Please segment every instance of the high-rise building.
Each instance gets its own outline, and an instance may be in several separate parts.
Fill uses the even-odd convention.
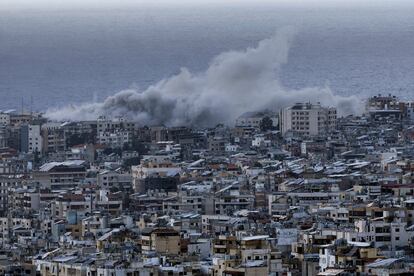
[[[34,152],[42,153],[43,145],[43,140],[41,134],[41,126],[39,125],[34,125],[30,124],[28,125],[22,125],[20,129],[20,136],[21,144],[20,148],[22,152],[23,152],[36,153]]]
[[[323,107],[319,104],[303,103],[298,103],[292,106],[282,109],[280,113],[280,128],[283,135],[290,131],[302,136],[315,136],[323,134],[335,129],[336,126],[337,112],[336,108],[330,107]]]
[[[41,130],[42,139],[43,145],[42,145],[44,153],[45,152],[56,152],[65,150],[66,146],[64,133],[64,129],[61,127],[61,123],[48,122],[48,123],[42,125]]]

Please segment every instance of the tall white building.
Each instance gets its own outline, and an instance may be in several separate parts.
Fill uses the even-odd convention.
[[[43,140],[41,134],[41,126],[39,125],[29,125],[28,128],[28,152],[32,152],[31,153],[37,152],[41,153],[43,148]]]
[[[280,128],[283,135],[290,131],[303,136],[316,136],[325,133],[336,128],[337,113],[336,108],[328,107],[323,107],[319,104],[303,103],[298,103],[292,106],[282,109],[280,113]]]

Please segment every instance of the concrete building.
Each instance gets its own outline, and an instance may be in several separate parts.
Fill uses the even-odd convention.
[[[5,112],[0,112],[0,124],[3,125],[9,125],[10,123],[10,114]]]
[[[292,132],[301,136],[314,136],[326,134],[328,132],[334,130],[336,126],[337,114],[336,108],[328,107],[323,107],[319,104],[303,103],[298,103],[292,106],[282,109],[280,113],[280,128],[284,136],[288,132]]]
[[[42,188],[47,188],[55,191],[73,188],[77,187],[81,182],[85,179],[86,173],[85,161],[81,160],[70,160],[72,161],[60,162],[53,162],[47,163],[41,166],[39,170],[33,173],[33,177],[35,181],[39,182]]]
[[[122,148],[126,145],[130,145],[132,141],[132,133],[129,131],[119,131],[121,130],[110,133],[108,132],[99,132],[97,138],[98,143],[104,145],[105,145],[111,148]]]
[[[4,148],[8,146],[8,139],[9,135],[8,130],[4,125],[3,127],[0,123],[0,148]]]
[[[97,185],[101,188],[105,188],[107,189],[112,188],[116,188],[120,190],[132,190],[132,175],[130,174],[124,174],[114,171],[108,171],[107,170],[100,172],[97,176]]]
[[[33,153],[42,153],[43,149],[43,140],[41,130],[41,125],[34,125],[28,124],[30,125],[22,125],[20,128],[20,149],[22,152]]]
[[[156,190],[173,191],[177,189],[178,182],[176,177],[178,176],[181,171],[181,168],[177,167],[172,162],[169,156],[145,156],[141,162],[141,164],[137,166],[132,166],[133,187],[136,192],[144,192],[150,190]]]
[[[235,123],[236,127],[259,128],[263,119],[263,118],[268,117],[272,120],[273,124],[273,127],[277,127],[279,122],[278,121],[278,115],[274,113],[270,112],[246,112],[237,118]]]
[[[228,142],[228,140],[222,137],[210,137],[208,140],[208,151],[213,154],[222,154],[224,153],[226,149],[226,145]]]
[[[63,151],[66,149],[66,145],[64,129],[61,127],[61,123],[54,123],[48,122],[50,123],[43,124],[41,127],[41,133],[43,145],[42,144],[43,152],[46,152],[44,153],[55,152]]]
[[[173,229],[169,228],[158,228],[154,229],[144,229],[141,234],[142,246],[142,250],[144,253],[155,252],[165,254],[171,254],[175,255],[179,254],[180,250],[180,237],[179,233]]]

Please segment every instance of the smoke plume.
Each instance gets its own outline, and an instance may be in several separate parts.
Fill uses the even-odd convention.
[[[256,48],[249,48],[243,51],[231,51],[220,54],[213,59],[207,69],[200,73],[193,73],[184,67],[178,74],[150,86],[144,90],[134,89],[125,90],[107,98],[102,102],[88,103],[47,111],[46,116],[53,120],[76,120],[95,119],[101,115],[127,117],[147,125],[186,126],[210,126],[220,123],[232,124],[235,118],[246,111],[275,110],[288,106],[297,102],[319,102],[324,105],[337,107],[339,115],[347,115],[353,113],[359,113],[361,109],[361,101],[356,97],[344,97],[336,95],[327,87],[316,87],[294,90],[283,87],[278,78],[281,67],[288,59],[289,45],[293,37],[291,30],[283,29],[272,37],[259,42]]]

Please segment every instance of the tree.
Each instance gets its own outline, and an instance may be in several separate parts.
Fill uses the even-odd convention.
[[[76,133],[68,135],[66,142],[67,147],[71,147],[75,145],[86,144],[91,144],[95,143],[95,136],[94,132],[88,133],[85,132],[85,133],[76,134]]]
[[[138,157],[131,157],[133,158],[129,158],[125,160],[124,159],[123,166],[124,169],[128,169],[132,166],[139,165],[140,163],[140,159],[142,158]]]
[[[136,151],[140,154],[138,155],[144,155],[148,153],[148,149],[146,145],[146,144],[141,141],[136,137],[133,137],[132,142],[129,148],[131,150]]]
[[[273,122],[271,118],[267,116],[266,116],[261,120],[260,125],[261,132],[262,131],[272,130],[274,128],[273,126]]]

